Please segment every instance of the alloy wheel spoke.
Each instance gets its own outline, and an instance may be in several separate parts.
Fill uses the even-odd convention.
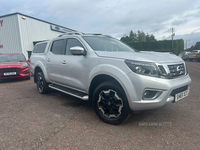
[[[43,90],[43,80],[41,76],[40,75],[37,79],[38,88],[40,92]]]
[[[109,94],[110,99],[112,99],[114,97],[115,93],[114,91],[110,91]]]
[[[121,111],[123,106],[123,102],[122,100],[117,94],[114,90],[108,90],[106,91],[102,91],[99,95],[99,100],[97,102],[98,106],[100,110],[103,114],[105,116],[109,118],[113,117],[116,118],[121,114]]]

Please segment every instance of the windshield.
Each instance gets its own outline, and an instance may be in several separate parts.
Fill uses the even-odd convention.
[[[132,51],[133,53],[134,49],[131,48],[120,41],[116,39],[108,37],[104,37],[90,36],[83,36],[84,39],[90,46],[94,51],[109,51],[117,52],[128,51]]]
[[[0,55],[0,63],[3,62],[22,62],[26,61],[24,56],[22,55]]]

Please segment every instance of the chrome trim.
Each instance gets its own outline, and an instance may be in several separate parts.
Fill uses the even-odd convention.
[[[89,96],[87,95],[85,96],[84,97],[83,95],[82,100],[88,100],[89,98]]]
[[[54,89],[59,91],[70,95],[76,97],[85,101],[86,101],[88,100],[88,96],[86,95],[82,97],[71,93],[69,92],[67,92],[58,88],[52,87],[54,86],[49,85],[50,88]]]
[[[163,63],[165,64],[159,63],[155,63],[158,69],[159,67],[158,68],[159,65],[163,66],[163,67],[165,70],[167,74],[167,76],[171,73],[169,67],[167,66],[171,65],[175,65],[182,64],[184,65],[185,73],[185,74],[175,77],[171,78],[173,79],[178,78],[184,76],[188,74],[187,71],[186,65],[185,62],[179,61],[180,62],[170,63]],[[167,77],[166,79],[168,79]]]
[[[84,93],[88,94],[86,92],[79,89],[73,88],[69,86],[65,85],[55,82],[51,81],[53,82],[50,83],[55,84],[71,89],[74,90]]]

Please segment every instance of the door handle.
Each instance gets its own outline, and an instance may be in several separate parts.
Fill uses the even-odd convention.
[[[50,58],[47,58],[47,61],[50,62]]]
[[[66,61],[64,60],[61,61],[62,64],[66,64]]]

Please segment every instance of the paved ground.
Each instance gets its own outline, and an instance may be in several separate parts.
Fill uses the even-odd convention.
[[[22,149],[26,150],[33,149],[39,149],[43,150],[50,149],[111,149],[187,149],[200,150],[200,98],[199,94],[200,90],[200,63],[196,62],[187,62],[188,69],[193,82],[192,83],[191,91],[188,97],[177,103],[167,105],[160,109],[152,111],[147,111],[137,114],[133,114],[129,120],[122,124],[117,126],[104,123],[97,117],[92,107],[89,106],[84,102],[59,92],[54,91],[50,94],[42,95],[37,92],[35,84],[33,82],[33,78],[30,80],[14,80],[3,82],[0,81],[0,149]]]

